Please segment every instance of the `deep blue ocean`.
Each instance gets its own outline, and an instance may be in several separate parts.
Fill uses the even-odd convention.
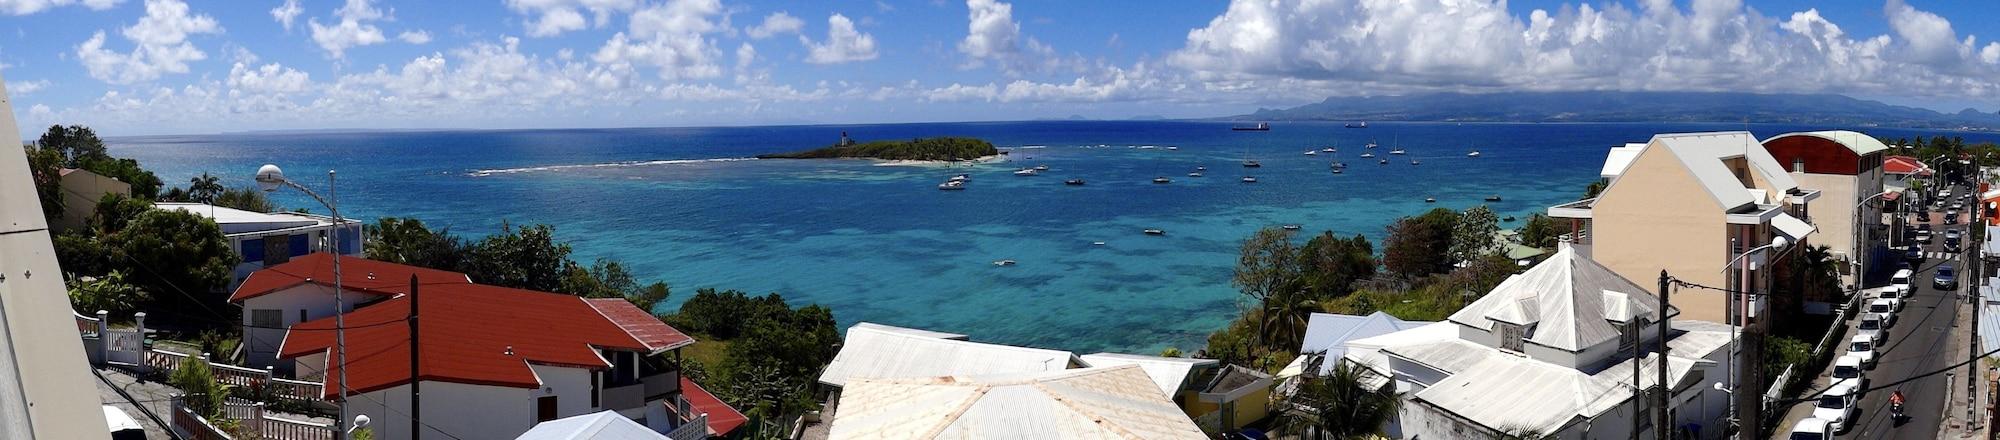
[[[640,278],[666,281],[675,288],[670,307],[702,287],[781,293],[792,302],[830,305],[843,326],[862,321],[970,334],[973,339],[1089,352],[1115,350],[1149,353],[1170,346],[1193,350],[1237,313],[1239,296],[1228,281],[1239,242],[1259,227],[1301,224],[1307,233],[1363,234],[1378,243],[1388,222],[1435,207],[1462,209],[1486,202],[1503,216],[1521,217],[1576,198],[1596,175],[1608,147],[1647,140],[1653,133],[1746,129],[1743,124],[1518,124],[1374,123],[1362,130],[1335,123],[1279,123],[1269,132],[1232,132],[1228,123],[1055,121],[822,126],[236,134],[111,138],[113,154],[137,159],[173,186],[208,171],[232,186],[247,186],[259,164],[278,163],[291,177],[324,191],[326,169],[338,170],[338,199],[346,216],[370,220],[383,216],[412,217],[472,238],[496,231],[504,224],[551,223],[584,262],[603,256],[624,261]],[[977,136],[1011,150],[1009,162],[954,168],[883,166],[865,160],[736,160],[759,154],[807,149],[834,143],[844,130],[861,141],[936,136]],[[1831,127],[1747,125],[1758,137]],[[939,191],[935,185],[959,172],[972,174],[967,191]],[[276,193],[282,206],[324,210],[296,192]],[[1357,157],[1371,140],[1388,165]],[[1013,169],[1047,164],[1042,176],[1016,177]],[[1931,133],[1867,128],[1870,134],[1898,137]],[[1982,133],[1953,133],[1978,141],[2000,137]],[[1334,160],[1350,165],[1342,175],[1329,172]],[[1396,144],[1408,150],[1407,157],[1386,154]],[[1187,177],[1197,166],[1207,166],[1204,178]],[[1164,228],[1165,236],[1143,235],[1144,228]],[[1261,169],[1242,168],[1245,158],[1263,163]],[[1063,185],[1070,178],[1086,179],[1084,187]],[[1003,258],[1019,262],[1005,268],[991,263]],[[1170,185],[1149,182],[1157,176],[1172,177]],[[1338,153],[1302,154],[1330,146]]]

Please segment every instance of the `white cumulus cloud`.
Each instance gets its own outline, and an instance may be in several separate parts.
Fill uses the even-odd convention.
[[[719,22],[724,11],[718,0],[675,0],[641,9],[631,14],[627,31],[614,34],[591,58],[600,65],[597,81],[612,82],[628,82],[641,66],[654,68],[660,78],[671,80],[709,78],[722,74],[716,60],[722,56],[709,35],[728,31],[728,27]]]
[[[274,20],[279,22],[288,33],[291,30],[297,17],[304,13],[303,9],[297,0],[286,0],[283,4],[268,11]]]
[[[589,26],[604,27],[614,13],[629,12],[640,6],[639,0],[505,0],[505,4],[509,9],[530,18],[524,25],[528,35],[532,37],[552,37],[568,31],[584,29]],[[584,13],[590,13],[593,20],[587,21]]]
[[[19,96],[31,94],[47,88],[51,83],[47,80],[31,80],[27,81],[9,81],[5,82],[6,91],[12,96]]]
[[[315,18],[308,19],[308,25],[313,41],[325,51],[330,58],[343,59],[347,49],[355,47],[385,43],[387,39],[382,31],[371,22],[387,17],[382,11],[372,6],[369,0],[347,0],[343,6],[335,11],[335,19],[331,24],[323,25]]]
[[[114,84],[130,84],[154,80],[168,73],[185,73],[189,71],[188,63],[206,59],[208,55],[188,41],[190,35],[223,33],[223,29],[216,20],[206,14],[191,14],[187,4],[178,0],[147,0],[145,7],[146,14],[132,25],[121,30],[121,36],[135,45],[129,54],[106,49],[107,35],[101,30],[75,48],[75,54],[91,77]]]
[[[768,15],[758,24],[745,29],[745,34],[754,39],[762,39],[781,34],[797,34],[805,27],[802,20],[792,16],[783,10]]]
[[[123,0],[0,0],[0,12],[18,16],[34,14],[56,7],[75,5],[81,5],[92,10],[106,10],[115,6]]]
[[[817,64],[833,64],[871,60],[878,57],[875,40],[871,35],[856,30],[852,21],[841,14],[833,14],[828,19],[829,30],[827,39],[822,42],[816,42],[802,35],[798,38],[808,49],[807,62]]]
[[[419,45],[428,43],[433,39],[427,31],[419,30],[407,31],[402,32],[398,35],[398,39],[407,43]]]

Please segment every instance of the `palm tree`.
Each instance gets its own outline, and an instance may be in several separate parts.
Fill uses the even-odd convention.
[[[1287,347],[1296,347],[1301,343],[1312,313],[1321,311],[1320,303],[1308,292],[1302,289],[1288,288],[1266,299],[1263,310],[1262,331],[1267,351],[1274,349],[1283,350]]]
[[[190,179],[189,196],[193,201],[210,204],[214,203],[224,190],[217,177],[205,172],[199,176]]]
[[[1309,373],[1318,372],[1325,356],[1313,356],[1304,369],[1309,375],[1300,376],[1297,391],[1286,399],[1286,410],[1278,417],[1280,427],[1307,440],[1343,440],[1367,438],[1380,434],[1384,425],[1396,414],[1401,400],[1390,387],[1368,388],[1364,371],[1341,361],[1328,375],[1315,377]]]

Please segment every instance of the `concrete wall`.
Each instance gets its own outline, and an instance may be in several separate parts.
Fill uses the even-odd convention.
[[[260,368],[271,365],[285,371],[293,368],[286,362],[279,362],[276,358],[276,353],[286,335],[286,329],[251,328],[254,310],[281,310],[282,327],[287,328],[302,322],[330,317],[335,313],[333,290],[330,286],[314,284],[303,284],[243,301],[240,321],[245,325],[244,338],[247,365]],[[343,310],[352,311],[358,303],[380,300],[382,296],[349,290],[344,297],[345,306]],[[300,313],[303,309],[305,318],[301,320]]]
[[[592,378],[588,369],[530,364],[531,369],[542,383],[542,388],[529,391],[529,400],[545,396],[557,396],[557,417],[567,417],[592,413],[599,411],[589,399],[593,385]]]

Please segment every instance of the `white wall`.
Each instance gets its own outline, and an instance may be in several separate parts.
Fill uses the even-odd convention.
[[[529,396],[530,389],[431,381],[423,381],[422,421],[427,428],[423,438],[513,439],[534,425],[534,401]],[[349,401],[350,414],[364,414],[369,416],[376,440],[409,440],[411,428],[408,384],[394,387],[354,396]]]
[[[246,363],[253,367],[275,366],[282,369],[290,367],[276,360],[276,354],[286,334],[286,330],[276,329],[251,328],[253,310],[264,309],[282,310],[282,327],[288,328],[301,322],[299,314],[301,309],[306,311],[306,321],[329,317],[334,315],[334,297],[332,287],[309,283],[289,288],[243,301],[241,321],[245,328]],[[379,300],[382,296],[349,290],[342,300],[346,303],[343,309],[351,311],[359,302]]]
[[[531,404],[534,398],[553,395],[557,397],[558,418],[594,413],[599,410],[591,405],[590,396],[593,383],[588,370],[579,368],[539,365],[529,364],[531,369],[543,385],[540,389],[530,390],[529,397]]]

